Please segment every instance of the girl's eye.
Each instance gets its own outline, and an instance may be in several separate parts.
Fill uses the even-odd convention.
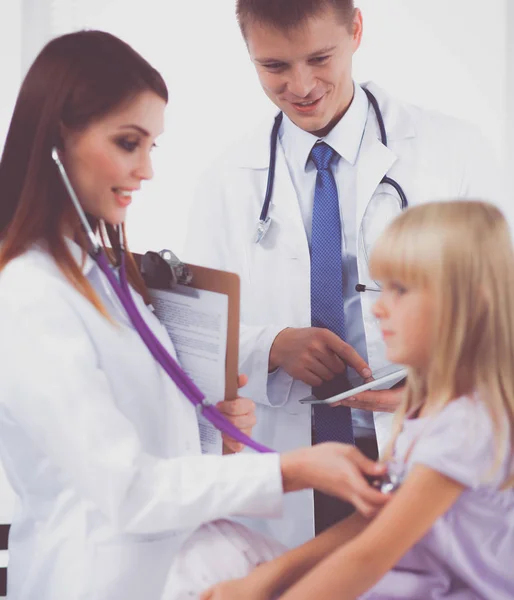
[[[407,288],[399,283],[395,282],[391,284],[391,289],[398,295],[403,295],[407,292]]]
[[[138,147],[139,143],[139,141],[132,141],[125,138],[121,138],[117,140],[116,141],[117,145],[124,150],[128,152],[132,152]]]

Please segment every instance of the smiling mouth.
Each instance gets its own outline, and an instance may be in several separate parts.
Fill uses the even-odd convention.
[[[290,102],[297,112],[304,113],[314,112],[321,102],[324,96],[313,101],[298,102],[300,103],[294,102]]]
[[[124,190],[117,188],[111,188],[119,204],[124,207],[128,206],[132,200],[132,196],[133,190]]]

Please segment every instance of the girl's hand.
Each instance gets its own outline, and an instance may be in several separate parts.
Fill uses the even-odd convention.
[[[215,585],[206,591],[200,596],[200,600],[270,600],[270,596],[262,590],[258,589],[258,585],[248,577],[226,581]]]

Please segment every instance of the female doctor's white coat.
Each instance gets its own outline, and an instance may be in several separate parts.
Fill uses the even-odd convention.
[[[282,482],[277,455],[201,456],[196,411],[160,368],[131,326],[97,265],[88,256],[82,270],[117,324],[111,324],[68,283],[46,251],[37,246],[10,263],[0,275],[0,451],[7,475],[18,497],[9,541],[8,594],[14,600],[160,600],[166,587],[166,600],[177,598],[167,575],[180,547],[201,524],[233,514],[276,516],[282,511]],[[162,343],[173,353],[168,335],[138,295],[134,295],[143,315]],[[81,252],[72,242],[70,247],[80,265]]]
[[[277,149],[275,186],[269,212],[273,224],[260,244],[253,242],[265,194],[268,173],[271,121],[245,138],[219,160],[202,181],[191,213],[185,258],[190,262],[239,273],[242,284],[240,351],[240,372],[250,376],[244,393],[258,402],[254,438],[279,451],[311,445],[311,407],[299,404],[298,400],[310,394],[311,388],[280,370],[268,379],[269,351],[275,336],[286,327],[310,327],[310,253],[299,205],[280,142]],[[368,274],[367,256],[374,241],[390,220],[401,212],[399,198],[390,186],[379,184],[386,173],[402,186],[411,206],[428,201],[470,197],[499,203],[502,186],[483,137],[469,125],[452,118],[399,103],[371,83],[367,87],[376,95],[383,114],[389,142],[387,149],[381,142],[377,121],[371,106],[358,158],[356,228],[359,233],[358,270],[360,283],[374,285]],[[306,491],[285,498],[285,517],[278,522],[251,523],[291,547],[314,535],[312,492]],[[369,364],[373,370],[386,366],[385,351],[379,329],[370,309],[376,295],[364,293],[361,298]],[[391,415],[377,412],[374,417],[379,446],[383,448],[390,433]]]

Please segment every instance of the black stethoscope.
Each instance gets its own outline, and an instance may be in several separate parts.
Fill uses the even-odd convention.
[[[277,143],[278,143],[279,131],[283,118],[283,114],[281,111],[275,118],[270,139],[270,157],[267,183],[264,203],[260,215],[255,238],[255,243],[260,243],[268,231],[271,224],[271,219],[268,214],[274,185],[275,175]],[[363,88],[374,110],[379,127],[382,144],[388,148],[388,141],[383,117],[376,98],[368,89]],[[385,175],[381,181],[381,184],[387,184],[393,187],[396,191],[399,197],[402,210],[406,209],[408,205],[407,197],[401,186],[393,179]]]

